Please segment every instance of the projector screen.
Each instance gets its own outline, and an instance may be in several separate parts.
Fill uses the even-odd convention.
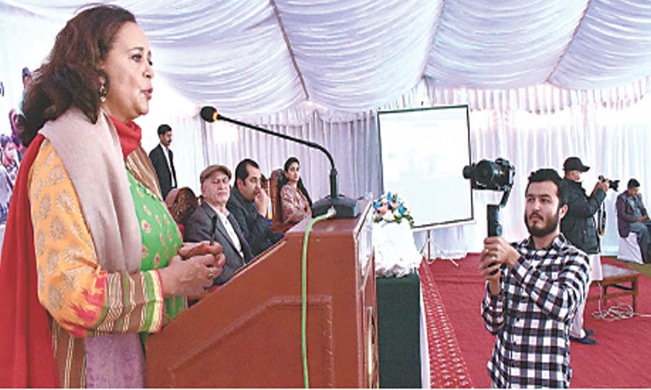
[[[380,142],[382,171],[382,187],[384,192],[397,193],[411,212],[415,223],[414,229],[425,229],[474,222],[471,181],[462,177],[463,167],[470,164],[470,135],[468,105],[377,112]]]

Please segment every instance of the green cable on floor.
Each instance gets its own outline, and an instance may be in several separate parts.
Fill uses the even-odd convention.
[[[307,313],[307,251],[309,239],[309,235],[314,224],[321,221],[329,218],[335,215],[335,211],[332,207],[326,214],[317,217],[311,220],[308,224],[305,231],[304,238],[302,258],[302,278],[301,282],[302,286],[302,301],[301,324],[302,346],[303,374],[304,372],[304,387],[309,389],[309,377],[307,357],[306,325]]]

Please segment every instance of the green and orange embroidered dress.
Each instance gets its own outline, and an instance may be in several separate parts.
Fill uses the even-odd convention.
[[[134,123],[123,124],[102,114],[94,126],[77,109],[71,109],[56,120],[46,124],[30,146],[32,150],[29,163],[23,167],[20,196],[27,199],[19,200],[7,226],[7,236],[23,241],[15,244],[20,248],[6,249],[13,243],[5,243],[0,266],[0,292],[11,297],[0,297],[0,301],[17,308],[17,318],[1,319],[0,330],[12,328],[14,342],[0,342],[0,364],[9,369],[0,376],[1,386],[126,387],[145,387],[144,357],[140,336],[158,331],[164,323],[185,307],[184,298],[163,299],[163,289],[157,269],[165,267],[183,243],[180,232],[161,199],[154,173],[145,151],[140,146],[140,129]],[[54,358],[58,383],[45,381]],[[43,333],[51,338],[50,361],[47,356],[48,342],[37,342]],[[49,332],[43,331],[42,318],[49,319]],[[17,288],[8,288],[7,280],[16,279]],[[31,223],[19,223],[20,215],[29,217]],[[32,237],[19,238],[21,229]],[[47,317],[40,313],[39,305],[47,311]]]

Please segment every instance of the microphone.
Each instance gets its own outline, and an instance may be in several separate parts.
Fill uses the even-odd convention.
[[[324,153],[330,162],[331,168],[329,180],[330,182],[330,194],[324,198],[313,203],[312,210],[313,217],[326,214],[332,206],[335,210],[336,214],[335,219],[356,218],[359,214],[359,208],[358,201],[339,194],[338,187],[338,175],[332,155],[322,146],[313,142],[304,140],[280,133],[274,132],[270,130],[250,124],[239,121],[219,114],[216,108],[208,106],[204,106],[200,112],[201,118],[210,123],[221,120],[244,127],[252,129],[263,133],[299,143],[306,146],[317,149]]]

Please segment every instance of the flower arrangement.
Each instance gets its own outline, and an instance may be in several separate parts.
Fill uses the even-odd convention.
[[[391,223],[395,223],[399,224],[406,220],[412,228],[414,224],[414,222],[410,212],[405,206],[403,201],[398,196],[398,194],[389,192],[384,194],[373,203],[374,211],[373,219],[376,223],[380,222]]]

